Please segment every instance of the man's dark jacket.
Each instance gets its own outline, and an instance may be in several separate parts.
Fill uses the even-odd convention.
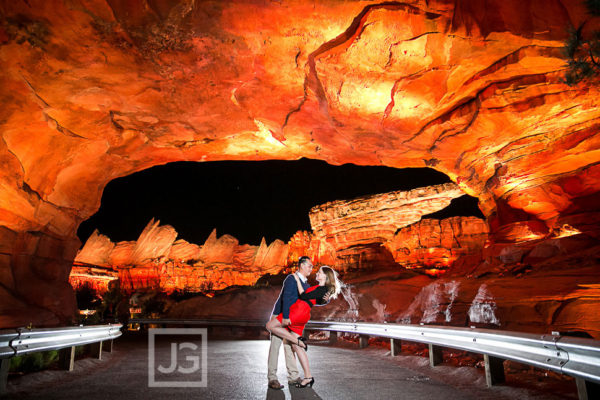
[[[289,274],[283,282],[283,286],[279,296],[274,306],[272,314],[275,315],[283,314],[283,319],[289,318],[289,312],[291,305],[295,303],[298,299],[299,294],[297,284],[293,274]],[[302,285],[305,290],[311,286],[307,282],[302,282]]]

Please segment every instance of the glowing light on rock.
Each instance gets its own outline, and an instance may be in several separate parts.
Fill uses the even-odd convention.
[[[93,265],[88,265],[80,263],[75,263],[72,268],[69,278],[69,282],[73,288],[76,288],[85,285],[89,285],[99,294],[106,292],[109,288],[110,283],[119,279],[119,275],[117,270],[113,268],[101,267]]]
[[[496,311],[497,307],[493,297],[488,290],[487,285],[482,284],[479,289],[469,309],[468,314],[470,321],[476,323],[480,323],[500,325],[500,322],[496,316]]]
[[[231,92],[231,96],[230,98],[232,102],[232,103],[238,107],[240,107],[240,105],[235,96],[235,92],[237,91],[237,88],[234,88]]]
[[[450,322],[452,319],[452,309],[459,294],[460,282],[456,281],[451,281],[444,286],[446,286],[446,290],[449,296],[449,303],[445,311],[445,322]]]
[[[339,95],[340,101],[340,107],[347,109],[351,109],[355,110],[359,113],[363,114],[383,113],[390,102],[391,98],[390,94],[394,83],[386,82],[372,82],[368,84],[350,82],[344,84]]]
[[[558,232],[555,237],[559,238],[572,236],[575,235],[581,234],[581,231],[567,224],[565,224],[559,228]]]
[[[413,117],[425,111],[432,109],[426,99],[413,93],[403,91],[399,91],[394,94],[394,104],[389,118],[394,118],[403,119]]]
[[[458,295],[460,287],[460,282],[454,281],[448,282],[435,282],[424,287],[411,304],[407,312],[414,314],[419,310],[423,313],[420,322],[425,323],[435,323],[450,320],[452,313],[452,307]]]
[[[542,239],[547,235],[530,233],[528,235],[520,237],[519,240],[520,242],[524,242]]]
[[[265,140],[269,143],[273,145],[280,146],[284,146],[283,142],[274,138],[274,132],[280,129],[275,127],[274,128],[274,124],[267,122],[263,122],[257,119],[254,119],[254,124],[258,127],[258,131],[254,133]]]
[[[431,269],[415,267],[410,268],[408,269],[418,269],[422,272],[431,277],[439,277],[443,275],[446,271],[445,270],[437,269]]]

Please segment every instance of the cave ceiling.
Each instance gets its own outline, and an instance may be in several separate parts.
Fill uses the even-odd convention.
[[[12,232],[41,231],[56,237],[73,237],[79,223],[98,209],[103,188],[112,179],[157,165],[179,160],[198,161],[314,158],[333,164],[383,165],[400,168],[429,166],[448,175],[463,191],[479,198],[482,211],[500,225],[533,218],[549,229],[564,224],[591,230],[597,229],[596,196],[600,183],[599,92],[593,84],[566,85],[564,47],[568,29],[590,19],[582,5],[569,1],[424,1],[402,2],[326,1],[252,1],[92,0],[2,1],[1,5],[0,46],[0,125],[3,139],[0,143],[0,223]],[[598,26],[593,18],[585,27]]]

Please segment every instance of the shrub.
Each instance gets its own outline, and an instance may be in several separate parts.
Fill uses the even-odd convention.
[[[140,299],[141,315],[142,317],[147,318],[161,316],[164,314],[166,307],[167,303],[165,294],[161,292],[154,292]]]
[[[47,369],[58,361],[58,353],[57,349],[52,351],[31,353],[13,357],[10,360],[10,371],[25,373],[34,372]]]
[[[87,282],[75,288],[75,290],[78,309],[82,310],[87,309],[92,310],[97,309],[101,301],[98,295],[96,290]]]
[[[584,28],[587,21],[580,25],[577,29],[569,28],[569,35],[564,47],[567,58],[567,68],[564,82],[570,85],[574,85],[584,80],[595,79],[600,73],[600,31],[594,31],[584,34]],[[600,16],[600,0],[586,0],[585,4],[588,10],[588,14],[595,16]]]

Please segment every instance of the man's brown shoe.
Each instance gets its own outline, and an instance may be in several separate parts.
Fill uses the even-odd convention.
[[[289,385],[294,386],[298,383],[302,383],[302,378],[300,377],[294,380],[289,380],[288,383]]]
[[[268,382],[268,387],[274,389],[281,390],[284,386],[280,384],[281,383],[277,380],[272,380]]]

